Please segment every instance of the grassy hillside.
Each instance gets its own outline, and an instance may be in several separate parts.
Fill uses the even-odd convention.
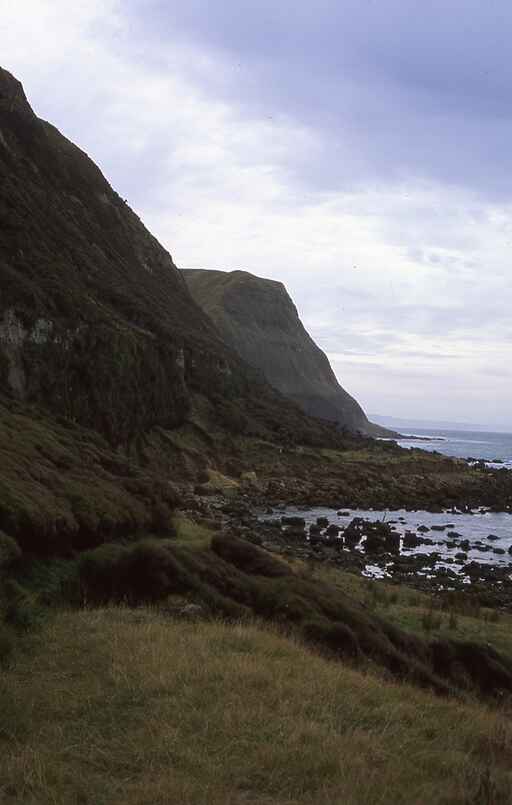
[[[506,712],[498,713],[478,704],[450,702],[404,685],[394,684],[328,661],[260,626],[178,622],[147,609],[129,610],[122,608],[59,614],[46,628],[34,648],[22,655],[0,681],[0,800],[16,805],[171,805],[246,805],[288,805],[304,803],[311,805],[398,805],[505,805],[512,798],[512,726]]]
[[[295,639],[300,639],[326,656],[362,669],[371,667],[387,678],[404,680],[444,696],[475,696],[495,700],[512,694],[512,659],[506,646],[503,652],[473,634],[468,640],[452,631],[434,635],[390,620],[382,607],[373,605],[352,590],[343,576],[315,575],[304,562],[288,561],[247,541],[196,526],[184,517],[176,516],[172,522],[177,534],[175,538],[127,539],[104,544],[68,560],[31,560],[29,556],[11,557],[7,576],[0,588],[0,611],[3,615],[4,656],[8,658],[9,640],[39,617],[47,606],[102,606],[114,603],[136,606],[153,604],[169,612],[177,612],[185,603],[198,607],[202,618],[221,618],[246,622],[258,617]],[[7,552],[14,543],[6,543]]]
[[[37,555],[69,555],[74,551],[97,545],[107,539],[126,538],[141,532],[169,532],[171,528],[171,513],[176,501],[173,489],[166,480],[146,471],[123,455],[113,451],[101,436],[64,420],[57,421],[0,396],[0,529],[15,539],[22,550]]]

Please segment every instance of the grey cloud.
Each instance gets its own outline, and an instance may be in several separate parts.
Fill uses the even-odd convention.
[[[186,2],[155,0],[141,13],[140,4],[132,3],[133,12],[148,34],[172,45],[173,37],[191,37],[227,54],[234,68],[228,82],[217,90],[225,92],[250,114],[269,115],[287,114],[323,132],[329,147],[312,162],[300,163],[300,155],[294,155],[296,178],[308,185],[327,188],[423,177],[470,187],[487,196],[508,196],[512,157],[509,145],[512,133],[512,63],[509,57],[512,9],[507,0],[498,0],[492,4],[466,0],[420,2],[416,0],[332,0],[314,3],[283,0],[279,3],[196,0]]]

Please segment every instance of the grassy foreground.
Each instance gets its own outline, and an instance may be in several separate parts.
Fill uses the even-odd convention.
[[[495,805],[512,801],[512,725],[509,718],[482,705],[449,701],[405,685],[395,684],[327,660],[261,626],[178,622],[146,609],[111,608],[102,610],[57,613],[31,650],[18,655],[14,665],[0,677],[0,801],[28,805],[172,805],[218,805],[314,803],[318,805],[366,805],[370,803],[420,805]]]

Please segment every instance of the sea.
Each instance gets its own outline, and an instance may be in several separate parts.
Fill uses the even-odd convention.
[[[503,467],[512,470],[512,434],[480,431],[419,429],[402,434],[406,437],[411,436],[421,437],[422,441],[404,438],[397,441],[401,446],[407,448],[419,448],[431,452],[436,452],[449,456],[467,459],[483,460],[490,466],[498,468]]]
[[[512,512],[494,513],[483,507],[467,513],[453,509],[439,514],[423,511],[389,510],[385,511],[352,509],[344,512],[318,507],[307,510],[303,508],[286,507],[286,514],[304,517],[307,528],[319,517],[324,517],[344,528],[349,524],[353,517],[361,517],[370,521],[383,520],[395,524],[394,528],[403,536],[408,531],[416,531],[421,524],[432,530],[429,536],[436,536],[436,543],[434,547],[422,545],[412,549],[401,548],[401,553],[410,554],[437,552],[440,556],[439,567],[447,560],[453,562],[453,558],[460,549],[456,547],[450,534],[456,531],[459,539],[469,539],[471,544],[467,553],[468,561],[475,561],[485,564],[512,566]],[[402,447],[440,453],[448,456],[478,461],[482,460],[490,467],[512,469],[512,434],[494,432],[414,428],[414,432],[403,435],[421,437],[422,441],[405,438],[397,441]],[[388,575],[382,569],[368,564],[363,575],[375,577]],[[451,569],[459,572],[456,565],[450,564]],[[426,567],[422,575],[426,575],[430,572]],[[462,566],[459,571],[464,574]],[[343,508],[342,500],[339,509]]]

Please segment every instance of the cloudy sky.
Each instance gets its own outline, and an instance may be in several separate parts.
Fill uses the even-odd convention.
[[[178,266],[246,270],[285,282],[309,331],[329,356],[341,383],[371,412],[411,418],[447,419],[512,428],[511,308],[512,206],[512,4],[506,0],[243,0],[23,0],[17,3],[0,0],[0,63],[22,80],[35,111],[84,148],[167,248]]]

